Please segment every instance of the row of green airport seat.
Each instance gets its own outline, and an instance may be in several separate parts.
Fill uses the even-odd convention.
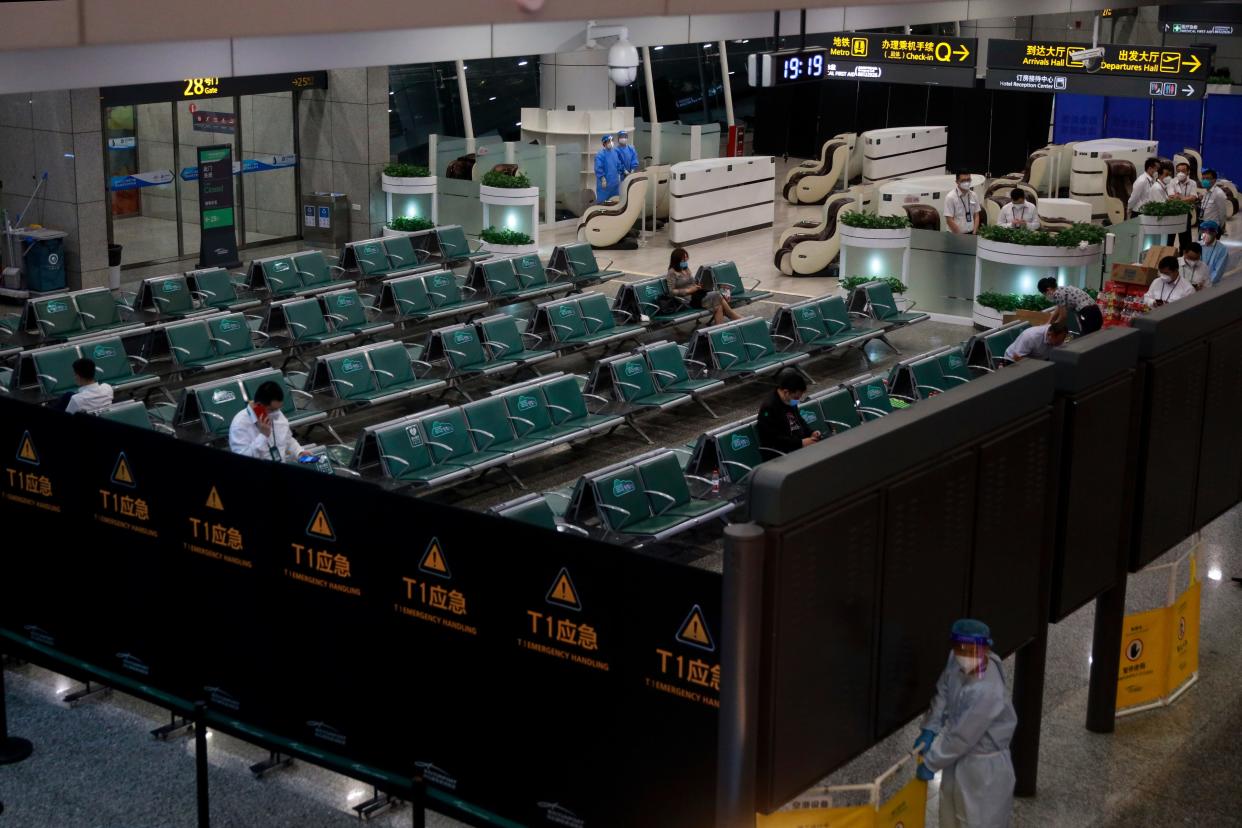
[[[281,356],[281,350],[266,344],[269,335],[258,329],[261,319],[236,313],[232,314],[216,314],[165,325],[158,333],[159,344],[152,347],[155,354],[162,354],[165,346],[172,362],[172,374],[179,378],[187,374],[228,369]],[[255,336],[266,343],[259,347],[255,344]]]
[[[609,304],[607,297],[594,293],[584,293],[536,305],[530,332],[540,337],[548,347],[559,351],[578,350],[598,346],[605,346],[627,340],[636,341],[636,335],[645,329],[644,325],[625,311]]]
[[[143,402],[136,400],[126,400],[109,405],[91,412],[102,419],[135,427],[150,431],[157,431],[174,436],[176,430],[158,418],[154,417]]]
[[[793,345],[792,338],[771,332],[767,321],[757,317],[750,317],[697,329],[691,339],[688,348],[689,356],[708,367],[708,371],[715,376],[743,377],[758,376],[773,373],[787,367],[795,366],[810,356],[806,351],[780,350],[774,340],[779,339]]]
[[[122,314],[130,309],[126,304],[116,299],[108,288],[92,288],[44,296],[28,300],[19,319],[7,329],[12,333],[25,333],[40,342],[49,343],[108,332],[141,328],[142,322],[124,318]]]
[[[124,298],[131,310],[151,321],[167,321],[222,311],[237,311],[256,307],[262,303],[254,297],[242,298],[231,274],[222,268],[213,268],[188,273],[149,277],[140,282],[135,293]]]
[[[595,362],[587,386],[589,392],[605,397],[612,397],[617,403],[638,410],[667,410],[692,401],[698,402],[712,417],[716,416],[702,397],[720,389],[726,385],[722,379],[704,376],[701,367],[693,371],[687,363],[684,347],[670,340],[643,345],[631,353],[614,355]]]
[[[849,311],[842,296],[826,295],[819,297],[781,306],[773,316],[770,328],[772,335],[781,337],[795,347],[810,353],[815,353],[850,347],[861,348],[870,340],[882,336],[888,328],[865,314]]]
[[[283,300],[271,303],[266,321],[267,335],[271,337],[282,336],[289,347],[288,360],[299,360],[309,350],[365,338],[390,331],[394,328],[394,323],[372,319],[382,313],[372,297],[359,293],[354,287],[309,297]]]
[[[930,314],[912,311],[915,301],[904,299],[899,301],[894,296],[888,283],[884,281],[873,281],[857,286],[850,295],[849,310],[857,314],[864,314],[883,324],[889,329],[898,329],[930,320]],[[901,353],[888,339],[886,335],[880,335],[879,339],[897,353]]]
[[[548,500],[550,493],[528,495],[492,508],[494,514],[551,529],[595,536],[636,546],[671,538],[705,524],[722,522],[739,505],[731,499],[712,496],[710,480],[685,473],[675,451],[670,449],[657,449],[581,476],[572,490],[563,516],[560,520]],[[692,482],[699,490],[697,494],[691,490]]]
[[[71,342],[34,349],[22,353],[16,369],[0,369],[0,387],[11,394],[24,394],[35,401],[50,400],[77,389],[73,365],[78,359],[89,358],[95,362],[97,381],[111,385],[117,393],[126,393],[158,384],[159,377],[148,370],[149,362],[141,356],[127,353],[125,344],[119,335],[77,339]]]
[[[594,250],[589,242],[574,242],[554,248],[547,269],[555,273],[560,278],[574,283],[579,289],[608,281],[622,274],[622,270],[611,269],[611,261],[601,267],[594,254]]]
[[[307,250],[299,253],[255,259],[250,262],[246,277],[246,285],[250,290],[267,295],[272,299],[288,298],[294,296],[306,296],[353,285],[355,280],[346,277],[344,268],[329,262],[326,254],[317,250]]]
[[[425,239],[432,231],[423,231],[413,234],[402,234],[346,243],[342,253],[341,265],[345,270],[356,269],[363,280],[381,278],[393,273],[406,272],[426,266],[436,266],[430,264],[431,254],[427,249],[415,246],[415,241]]]
[[[431,272],[401,276],[383,281],[377,304],[379,308],[392,314],[396,324],[402,326],[447,318],[454,318],[486,310],[488,304],[486,300],[475,299],[474,289],[460,283],[457,276],[451,270],[439,270]]]
[[[350,406],[371,406],[443,390],[448,386],[446,380],[426,375],[433,366],[416,358],[403,342],[385,341],[319,355],[310,365],[306,390],[312,393],[325,393]],[[424,372],[421,376],[415,366]]]
[[[305,427],[325,422],[329,412],[310,405],[314,395],[289,381],[282,372],[274,368],[267,367],[246,373],[199,383],[182,388],[175,406],[166,419],[182,438],[208,443],[226,439],[233,417],[242,410],[260,386],[269,381],[277,383],[285,394],[281,411],[294,429]]]
[[[452,484],[497,470],[517,481],[509,466],[515,462],[565,443],[581,441],[599,433],[610,433],[626,422],[621,415],[595,413],[590,410],[578,376],[557,374],[499,390],[485,398],[457,406],[444,406],[364,428],[359,436],[350,467],[361,473],[379,468],[385,480],[397,487],[414,486],[422,488]]]
[[[689,297],[671,297],[666,277],[651,277],[622,285],[615,298],[614,308],[627,314],[627,318],[635,320],[645,319],[651,328],[661,327],[705,319],[711,315],[710,311],[694,305]],[[735,264],[728,260],[700,266],[696,274],[696,282],[708,290],[726,288],[730,290],[730,304],[735,307],[770,297],[772,292],[757,290],[758,280],[747,290]]]
[[[474,295],[487,297],[490,301],[511,303],[526,301],[549,296],[558,292],[578,290],[578,286],[572,281],[561,278],[549,279],[548,272],[536,254],[515,257],[490,259],[472,262],[465,281],[474,291]],[[553,276],[564,276],[555,272]]]
[[[1026,321],[1018,320],[978,334],[970,338],[967,345],[967,361],[971,367],[986,372],[991,372],[1012,362],[1005,355],[1008,348],[1029,325]]]
[[[723,260],[717,262],[700,265],[696,272],[695,280],[706,291],[728,292],[730,306],[737,307],[770,297],[772,292],[758,289],[760,279],[753,279],[750,287],[746,287],[734,261]]]

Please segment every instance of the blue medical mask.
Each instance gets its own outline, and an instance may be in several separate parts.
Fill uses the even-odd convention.
[[[1209,179],[1205,178],[1201,178],[1200,181],[1201,186],[1206,189],[1210,189],[1213,182]]]
[[[688,269],[688,260],[679,261],[677,265],[678,269]]]
[[[794,398],[790,398],[789,403],[790,407],[796,410],[799,406],[801,400]]]

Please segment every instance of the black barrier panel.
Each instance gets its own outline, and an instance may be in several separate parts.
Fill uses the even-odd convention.
[[[1089,392],[1062,399],[1058,410],[1062,436],[1063,475],[1059,485],[1059,503],[1064,513],[1062,535],[1057,541],[1051,600],[1051,620],[1060,621],[1090,601],[1116,582],[1118,574],[1118,532],[1123,523],[1123,508],[1128,499],[1123,489],[1129,464],[1134,392],[1134,371],[1127,371],[1122,378]]]
[[[931,469],[898,480],[889,489],[885,521],[875,739],[883,738],[926,708],[944,663],[950,625],[966,613],[970,554],[968,539],[973,533],[976,457],[966,452],[948,456]]]
[[[1208,339],[1209,348],[1194,527],[1202,527],[1242,499],[1242,441],[1238,426],[1242,403],[1242,324],[1236,324]]]
[[[823,778],[823,769],[840,766],[873,743],[873,681],[877,628],[881,495],[873,494],[819,516],[779,536],[768,556],[765,580],[772,592],[763,599],[774,610],[763,640],[768,643],[763,671],[772,681],[766,693],[778,703],[783,714],[770,720],[759,734],[759,754],[772,757],[759,778],[759,801],[779,804],[791,799]],[[810,659],[805,654],[824,650],[824,631],[831,631],[839,646]]]
[[[175,561],[168,553],[174,528],[173,505],[189,464],[178,463],[180,445],[172,437],[81,414],[69,420],[80,458],[78,499],[75,508],[80,523],[79,540],[71,565],[75,575],[88,584],[93,597],[87,603],[90,641],[84,660],[167,691],[184,685],[189,659],[179,657],[177,632],[186,618],[203,610],[197,605],[198,589],[188,590],[176,577]]]
[[[79,622],[92,597],[86,581],[64,576],[81,549],[77,523],[69,518],[76,502],[82,448],[65,439],[63,429],[70,415],[0,399],[0,521],[5,533],[0,546],[0,566],[5,574],[0,579],[0,622],[23,636],[46,646],[81,649],[86,631]]]
[[[1047,572],[1052,559],[1048,534],[1051,436],[1050,414],[1042,414],[1025,426],[1017,425],[1002,437],[982,445],[979,454],[976,531],[968,613],[973,617],[988,620],[997,651],[1009,654],[1038,635],[1046,595],[1036,590],[1012,590],[1013,583],[1038,583],[1042,573]]]
[[[192,668],[174,694],[193,701],[202,700],[217,711],[266,727],[273,725],[269,690],[288,686],[276,670],[269,639],[283,632],[279,619],[270,618],[272,573],[280,563],[274,515],[280,508],[279,470],[274,464],[254,462],[225,452],[204,447],[177,445],[185,465],[178,468],[177,497],[169,501],[168,537],[163,549],[175,568],[170,589],[190,606],[176,630],[178,642]]]
[[[1144,364],[1145,426],[1140,440],[1138,509],[1134,517],[1136,534],[1130,569],[1136,572],[1192,533],[1203,415],[1204,387],[1207,376],[1207,348],[1203,342],[1185,346]]]

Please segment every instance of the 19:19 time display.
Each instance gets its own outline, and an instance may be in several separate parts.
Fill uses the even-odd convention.
[[[782,79],[790,81],[806,78],[818,78],[823,76],[825,63],[825,56],[821,53],[806,55],[794,55],[784,58],[782,70]]]

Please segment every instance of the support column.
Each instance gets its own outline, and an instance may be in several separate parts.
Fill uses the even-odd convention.
[[[725,531],[723,585],[722,672],[719,740],[718,745],[717,828],[754,828],[757,751],[757,719],[759,708],[760,655],[765,537],[763,529],[754,523],[730,525]]]
[[[460,105],[462,113],[464,134],[467,153],[474,153],[476,149],[475,144],[475,136],[473,128],[471,111],[465,73],[466,68],[463,60],[459,58],[455,61]]]
[[[1117,684],[1124,623],[1127,576],[1123,573],[1114,587],[1104,592],[1096,599],[1092,653],[1088,697],[1086,728],[1095,733],[1112,733],[1115,728]]]
[[[650,149],[652,158],[651,165],[660,165],[661,151],[661,143],[660,130],[652,77],[650,50],[648,46],[643,46],[642,50],[645,94],[647,99],[649,120],[651,131],[651,142]],[[651,190],[655,190],[654,183]]]

